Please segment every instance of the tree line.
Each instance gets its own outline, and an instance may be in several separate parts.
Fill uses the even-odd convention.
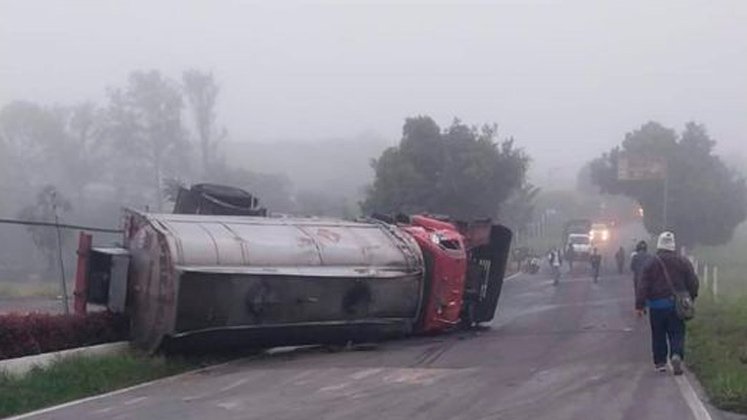
[[[61,104],[47,105],[25,100],[17,100],[0,107],[0,213],[6,217],[13,216],[26,220],[51,221],[55,216],[95,226],[113,227],[119,223],[120,207],[127,206],[154,211],[170,211],[169,202],[175,198],[176,187],[193,182],[213,182],[234,185],[252,192],[269,208],[283,212],[295,211],[306,212],[309,207],[317,211],[336,211],[335,203],[325,206],[304,195],[294,198],[290,181],[285,175],[254,172],[248,168],[228,165],[222,145],[228,134],[227,129],[219,124],[216,108],[221,90],[212,73],[195,70],[184,71],[179,80],[169,77],[156,70],[131,72],[123,84],[107,89],[103,103],[86,102],[69,105]],[[54,231],[45,227],[28,227],[31,238],[52,271],[58,243]],[[71,232],[63,232],[63,241],[69,242]]]
[[[582,172],[589,179],[604,193],[627,196],[639,203],[644,213],[644,225],[650,233],[657,234],[664,230],[672,230],[676,232],[680,244],[689,247],[700,245],[720,245],[730,241],[735,230],[747,217],[747,189],[744,176],[737,170],[727,165],[715,152],[716,141],[709,135],[705,126],[694,122],[687,123],[681,133],[655,122],[649,122],[626,134],[621,144],[591,162]],[[655,157],[664,162],[666,182],[662,179],[629,180],[620,178],[618,172],[622,157],[626,155]],[[667,215],[665,224],[665,210]]]
[[[406,118],[400,143],[371,161],[375,179],[361,194],[359,208],[353,211],[333,195],[325,194],[323,185],[316,191],[295,191],[286,175],[254,172],[251,168],[227,163],[225,143],[229,131],[220,124],[216,109],[222,90],[211,72],[186,70],[179,79],[169,77],[156,70],[132,71],[122,84],[107,89],[103,103],[86,102],[72,105],[47,105],[21,100],[8,103],[0,109],[0,184],[4,197],[0,210],[6,215],[11,212],[24,219],[48,221],[56,215],[102,226],[116,225],[122,205],[155,211],[168,211],[179,186],[195,182],[216,182],[247,189],[272,211],[303,215],[354,216],[376,212],[433,213],[463,219],[500,217],[512,224],[521,225],[531,219],[532,201],[538,191],[525,180],[530,157],[510,139],[499,139],[496,125],[470,126],[456,120],[443,130],[428,116]],[[29,232],[37,248],[43,251],[51,270],[57,243],[54,236],[45,227],[30,227]],[[521,217],[505,217],[510,213]]]
[[[45,188],[48,184],[66,192],[80,202],[93,193],[104,194],[108,192],[123,203],[147,205],[152,209],[162,209],[169,198],[167,192],[173,183],[191,180],[228,181],[255,188],[260,184],[274,183],[274,190],[282,193],[289,189],[285,180],[230,167],[225,163],[220,146],[228,131],[217,123],[216,106],[220,89],[211,73],[191,70],[184,72],[180,81],[172,79],[155,70],[131,72],[124,85],[107,89],[106,103],[100,105],[89,102],[80,104],[47,106],[25,101],[14,101],[0,109],[0,141],[3,184],[19,190]]]

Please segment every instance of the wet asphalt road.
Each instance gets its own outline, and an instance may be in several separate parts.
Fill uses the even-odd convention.
[[[545,275],[521,276],[506,283],[497,316],[490,328],[482,331],[412,339],[386,343],[375,350],[329,353],[319,350],[302,351],[256,359],[248,359],[125,392],[77,404],[36,416],[40,419],[285,419],[289,420],[328,419],[637,419],[696,419],[672,376],[654,372],[650,359],[647,321],[633,316],[632,286],[629,277],[606,276],[596,285],[585,274],[570,279],[566,276],[556,288]]]

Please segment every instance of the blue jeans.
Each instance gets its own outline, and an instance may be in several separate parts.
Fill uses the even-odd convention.
[[[684,359],[685,324],[684,321],[678,318],[674,308],[659,309],[654,308],[649,309],[652,340],[652,348],[654,364],[659,365],[665,364],[669,355],[678,355]]]

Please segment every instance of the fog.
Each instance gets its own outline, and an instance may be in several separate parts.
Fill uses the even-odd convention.
[[[372,131],[391,145],[399,139],[404,117],[427,113],[445,126],[456,116],[469,123],[497,122],[502,135],[515,137],[534,159],[533,178],[540,185],[569,181],[580,164],[619,142],[624,133],[651,119],[676,128],[691,119],[705,123],[724,151],[739,149],[747,134],[747,3],[740,1],[518,1],[489,3],[431,2],[287,2],[131,1],[111,2],[68,0],[64,1],[2,1],[0,5],[0,104],[16,99],[66,103],[102,99],[106,87],[119,84],[131,70],[153,68],[176,77],[187,67],[213,71],[222,89],[217,116],[229,130],[231,142],[307,142],[354,137]]]
[[[505,155],[517,162],[515,183],[502,192],[524,198],[505,206],[521,217],[516,226],[531,224],[533,187],[525,184],[524,156],[531,158],[527,179],[545,191],[573,188],[580,166],[620,143],[625,134],[652,120],[679,130],[690,120],[705,124],[729,165],[745,169],[747,162],[742,151],[747,128],[747,1],[613,1],[395,2],[313,2],[163,1],[0,0],[0,100],[6,132],[0,132],[0,217],[25,215],[48,220],[52,209],[45,191],[58,191],[72,204],[62,220],[105,226],[117,225],[120,205],[160,209],[167,180],[239,182],[250,187],[272,211],[351,217],[360,213],[365,187],[374,181],[371,161],[400,140],[407,117],[431,116],[412,123],[428,130],[434,124],[444,130],[443,138],[478,138],[482,133],[467,126],[497,123],[496,143],[512,137],[519,149]],[[168,135],[174,142],[147,149],[164,140],[157,135],[137,133],[124,116],[138,114],[115,94],[125,92],[134,72],[163,99],[184,94],[183,73],[191,68],[210,76],[220,88],[208,140],[219,142],[220,171],[209,172],[204,150],[202,165],[198,164],[199,136],[188,98],[184,97]],[[31,239],[23,228],[3,226],[0,234],[15,238],[0,251],[0,276],[24,271],[35,262],[21,257],[43,247],[44,235]],[[52,270],[53,244],[47,248],[48,271]],[[456,117],[467,125],[451,125]],[[69,234],[68,255],[74,255]]]

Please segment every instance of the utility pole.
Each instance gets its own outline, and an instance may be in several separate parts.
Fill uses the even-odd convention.
[[[669,196],[669,179],[668,168],[664,171],[663,188],[663,213],[662,217],[663,223],[663,227],[662,231],[667,231],[669,226],[668,219],[668,210],[669,204],[668,206]]]
[[[57,235],[58,255],[61,279],[61,292],[64,314],[69,315],[68,297],[66,285],[64,262],[62,247],[63,245],[62,240],[61,229],[59,223],[59,219],[57,211],[57,199],[56,192],[52,192],[51,195],[55,226]]]

